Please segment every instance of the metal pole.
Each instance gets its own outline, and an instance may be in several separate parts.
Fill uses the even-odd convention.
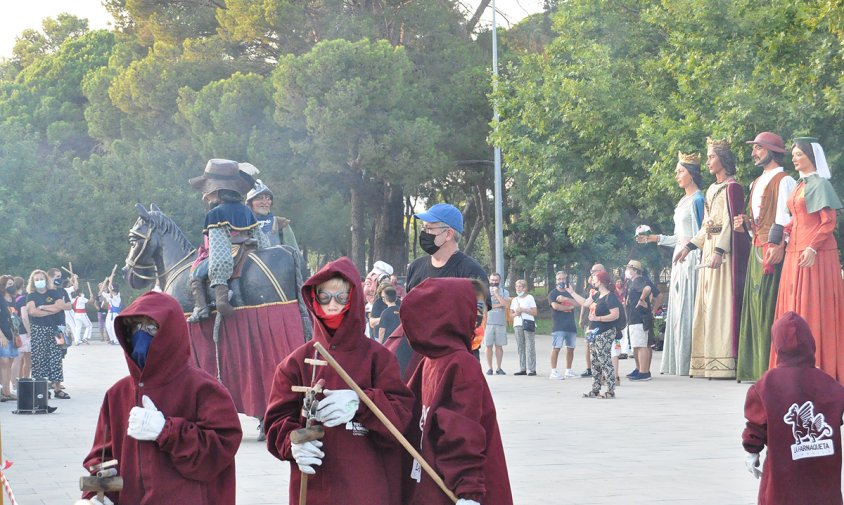
[[[503,198],[501,158],[500,148],[494,145],[494,178],[495,230],[495,270],[501,275],[502,285],[506,279],[504,260],[503,214]],[[492,40],[493,62],[493,91],[497,91],[498,79],[497,27],[496,16],[496,7],[495,0],[492,0]],[[493,102],[496,123],[499,119],[497,102]]]

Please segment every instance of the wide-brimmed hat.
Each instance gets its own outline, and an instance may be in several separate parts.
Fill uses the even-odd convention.
[[[188,183],[194,188],[205,194],[224,189],[234,191],[241,195],[246,195],[256,182],[252,176],[240,170],[236,161],[221,159],[212,159],[208,161],[202,176],[191,178]]]
[[[626,266],[626,267],[633,268],[641,272],[643,271],[642,263],[636,260],[629,260],[629,261]]]
[[[757,135],[754,140],[745,142],[748,144],[756,144],[771,151],[779,153],[785,153],[785,145],[782,137],[775,133],[771,132],[762,132]]]

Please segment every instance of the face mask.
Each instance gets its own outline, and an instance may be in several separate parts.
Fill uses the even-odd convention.
[[[563,283],[559,283],[557,284],[557,288],[560,290],[564,290],[566,286],[566,284],[564,281]]]
[[[523,296],[525,295],[525,291],[517,290],[516,292],[519,297]]]
[[[435,244],[436,235],[432,234],[422,231],[419,236],[419,242],[420,246],[425,253],[432,255],[436,253],[441,247]]]
[[[15,290],[14,286],[10,286],[6,288],[6,292],[9,294],[13,294],[12,295],[16,293],[16,288]]]
[[[625,271],[625,277],[627,280],[631,280],[633,276],[633,274],[629,271]]]
[[[131,353],[131,357],[142,370],[144,368],[149,346],[154,335],[145,329],[137,329],[132,335],[132,342],[133,348]]]
[[[485,302],[477,302],[477,311],[475,329],[480,328],[483,323],[484,316],[484,312],[486,307]]]
[[[34,283],[35,288],[38,289],[45,289],[46,287],[46,280],[35,280]]]
[[[61,286],[62,282],[62,278],[56,278],[55,280],[54,278],[53,284],[58,287],[59,286]]]

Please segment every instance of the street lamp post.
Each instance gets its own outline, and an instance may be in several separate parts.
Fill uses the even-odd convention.
[[[495,232],[495,270],[501,275],[502,281],[506,280],[506,275],[504,261],[503,213],[503,187],[500,148],[496,145],[494,148],[494,178]],[[496,7],[495,0],[492,0],[492,41],[493,63],[493,91],[497,91],[498,81],[497,25],[496,18]],[[497,102],[493,101],[495,122],[497,123],[499,119]]]

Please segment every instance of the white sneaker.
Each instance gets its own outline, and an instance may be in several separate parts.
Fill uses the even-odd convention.
[[[550,374],[549,379],[554,380],[564,380],[565,378],[557,369],[553,369]]]
[[[575,378],[579,377],[579,374],[578,374],[571,369],[567,369],[569,370],[566,370],[565,375],[566,378]]]

